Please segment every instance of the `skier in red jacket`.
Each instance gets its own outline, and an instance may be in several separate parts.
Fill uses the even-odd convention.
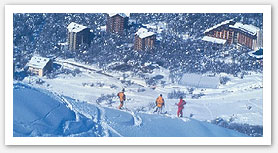
[[[183,97],[180,97],[180,100],[178,104],[176,104],[178,107],[177,115],[178,117],[182,117],[183,116],[183,112],[182,111],[184,107],[184,106],[186,103],[183,99]]]

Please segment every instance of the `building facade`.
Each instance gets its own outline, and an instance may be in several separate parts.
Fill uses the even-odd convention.
[[[46,73],[52,70],[52,60],[48,58],[45,58],[37,56],[33,56],[29,62],[27,64],[29,73],[30,71],[31,73],[42,77]]]
[[[82,43],[90,44],[90,29],[85,26],[78,24],[74,22],[73,22],[69,24],[67,28],[68,30],[68,49],[71,50],[75,50],[79,48],[79,45],[84,44]]]
[[[107,16],[106,31],[109,32],[114,33],[123,34],[124,30],[128,28],[128,23],[129,17],[124,13],[109,13]]]
[[[152,32],[150,32],[146,29],[145,28],[141,28],[135,33],[134,50],[139,51],[146,50],[150,50],[154,48],[156,39],[156,35]]]
[[[243,24],[232,20],[227,20],[208,29],[204,32],[206,36],[217,38],[225,40],[230,44],[236,44],[240,45],[245,46],[253,50],[258,50],[258,49],[263,47],[262,40],[263,40],[262,35],[262,30],[252,25]]]

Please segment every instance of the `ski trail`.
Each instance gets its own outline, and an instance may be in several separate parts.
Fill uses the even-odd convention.
[[[97,124],[101,125],[102,129],[101,132],[102,132],[104,137],[109,137],[110,135],[109,130],[113,132],[121,137],[123,136],[114,129],[107,124],[105,118],[105,111],[102,107],[95,105],[94,106],[96,107],[98,112],[97,113]],[[83,112],[80,112],[82,114],[91,119],[95,118],[89,114],[87,114],[82,111]],[[65,102],[72,108],[73,107],[65,98],[61,96],[61,97],[64,101]],[[88,103],[91,105],[92,105],[94,104]],[[78,112],[80,111],[76,111]]]
[[[101,125],[104,129],[105,131],[104,130],[105,137],[109,137],[110,136],[109,131],[109,130],[121,137],[123,137],[122,135],[106,123],[105,116],[105,112],[104,108],[103,108],[99,105],[97,106],[96,106],[99,112],[98,113],[98,118],[99,116],[98,120]]]
[[[134,125],[137,126],[141,126],[142,122],[142,118],[134,113],[132,110],[130,114],[133,116],[134,120]]]
[[[137,113],[133,113],[135,112],[131,110],[124,107],[122,107],[124,111],[125,112],[131,115],[132,115],[134,122],[134,126],[141,126],[143,121],[142,122],[142,118],[139,116],[135,114]]]
[[[213,119],[213,115],[212,111],[208,108],[207,104],[203,104],[204,108],[206,108],[210,115],[211,119]]]
[[[102,127],[101,133],[102,133],[104,137],[110,137],[110,135],[109,131],[110,131],[121,137],[123,137],[122,135],[110,126],[108,124],[106,121],[105,116],[105,112],[104,108],[102,108],[99,104],[95,105],[91,103],[89,103],[87,104],[94,105],[97,109],[97,117],[95,122]],[[82,114],[88,118],[92,119],[92,121],[94,117],[89,114],[85,111],[83,109],[79,111],[73,108],[78,106],[75,106],[64,97],[61,95],[56,93],[52,93],[55,94],[62,102],[66,103],[68,108],[69,108],[76,113],[77,121],[79,117],[77,114],[77,113],[81,113]],[[79,109],[81,109],[80,106]],[[139,121],[138,122],[141,124]],[[138,120],[140,120],[139,118]]]
[[[255,101],[258,99],[250,99],[249,98],[248,103],[255,107],[259,109],[262,107],[258,105],[258,103],[257,105]],[[259,114],[262,115],[263,115],[261,111]]]
[[[92,120],[95,118],[90,113],[85,111],[79,107],[75,104],[73,102],[73,104],[64,97],[62,95],[58,94],[55,95],[63,102],[67,104],[67,108],[68,107],[73,111],[74,111],[76,115],[76,119],[79,120],[79,118],[78,113],[82,114],[88,118]],[[93,121],[97,124],[101,126],[101,129],[99,129],[100,135],[104,135],[104,137],[108,137],[110,136],[109,131],[106,127],[108,127],[105,124],[103,115],[104,116],[103,114],[105,113],[101,113],[101,109],[97,106],[94,107],[96,107],[98,112],[97,116],[96,121]],[[117,134],[117,132],[113,131],[113,129],[110,130],[114,132]],[[75,107],[78,107],[76,110]],[[82,110],[79,110],[80,109]]]

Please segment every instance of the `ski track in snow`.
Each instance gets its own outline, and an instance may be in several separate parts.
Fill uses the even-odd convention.
[[[110,135],[109,131],[110,131],[121,137],[124,137],[119,132],[110,126],[108,124],[106,121],[105,114],[105,110],[98,102],[97,105],[96,105],[86,102],[86,103],[90,105],[94,105],[97,109],[97,115],[96,120],[97,124],[101,125],[102,129],[103,127],[102,135],[105,137],[109,137]],[[79,107],[78,105],[73,102],[68,101],[65,97],[57,93],[51,92],[55,95],[63,102],[67,104],[67,107],[74,111],[76,114],[77,120],[78,118],[78,113],[82,114],[88,118],[93,119],[95,117],[91,116],[95,114],[90,114],[89,109],[84,110],[84,109],[88,107],[84,107],[80,106],[82,103],[79,104]],[[142,119],[131,110],[127,109],[126,110],[125,112],[131,114],[134,120],[134,126],[140,126],[142,123]],[[82,109],[82,110],[78,110],[78,109]],[[79,108],[74,108],[77,107]],[[112,107],[107,107],[110,108]]]
[[[132,111],[131,114],[133,116],[134,120],[134,125],[137,126],[141,126],[142,123],[142,119]]]
[[[107,124],[105,117],[105,112],[104,108],[103,108],[99,105],[94,105],[97,109],[97,114],[96,121],[99,126],[100,124],[103,129],[101,133],[104,137],[109,137],[110,135],[109,131],[111,131],[117,135],[121,137],[123,137],[120,133]],[[95,117],[91,116],[95,114],[90,114],[89,109],[85,110],[84,109],[88,108],[86,107],[79,106],[83,104],[82,103],[78,106],[75,104],[72,104],[75,102],[70,103],[67,99],[60,95],[59,97],[61,97],[62,101],[66,103],[71,107],[68,108],[70,108],[77,113],[83,114],[85,116],[93,120],[93,119]],[[73,105],[76,105],[75,107],[79,107],[77,108],[79,109],[83,109],[81,110],[74,109],[74,107]],[[85,104],[93,105],[94,104],[88,103]]]
[[[75,112],[77,120],[79,119],[78,113],[82,114],[83,115],[92,120],[94,119],[92,112],[89,111],[91,110],[86,107],[82,106],[82,103],[81,103],[78,105],[77,103],[71,102],[68,100],[63,96],[57,93],[52,93],[54,94],[63,102],[67,104],[67,107],[71,109],[71,110]],[[101,125],[103,129],[102,130],[98,130],[100,131],[99,135],[107,137],[109,136],[109,132],[107,128],[104,127],[108,127],[103,124],[102,112],[101,114],[100,111],[99,107],[97,107],[97,111],[98,111],[96,119],[98,120],[94,121],[95,123],[96,121],[97,125]],[[83,133],[79,133],[80,134],[73,134],[75,135],[79,135]],[[87,132],[92,131],[92,129],[91,129],[88,131]]]
[[[209,103],[206,103],[202,105],[205,107],[203,108],[207,108],[206,109],[209,113],[210,114],[210,118],[213,119],[213,114],[211,110],[209,109],[208,104]]]
[[[124,107],[121,108],[124,108],[120,111],[123,111],[131,115],[132,115],[132,116],[134,120],[134,126],[141,126],[143,121],[142,122],[142,118],[139,116],[133,111]]]
[[[99,105],[95,107],[99,108],[98,109],[98,112],[99,120],[102,126],[105,130],[104,133],[105,133],[105,137],[109,137],[110,136],[109,131],[109,130],[121,137],[123,137],[122,135],[110,126],[108,125],[105,119],[105,112],[104,108],[103,108]]]

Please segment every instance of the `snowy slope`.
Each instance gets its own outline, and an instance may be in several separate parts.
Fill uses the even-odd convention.
[[[246,136],[246,135],[230,130],[205,122],[201,122],[194,119],[181,119],[169,117],[166,117],[162,115],[158,115],[139,113],[137,115],[142,121],[141,126],[134,126],[134,120],[129,116],[131,120],[124,120],[121,122],[115,121],[115,118],[120,117],[127,119],[128,117],[122,114],[120,111],[112,109],[106,108],[108,120],[113,128],[119,132],[122,136],[141,137],[242,137]],[[128,125],[123,127],[124,124]]]
[[[76,113],[68,108],[65,103],[61,103],[56,97],[45,94],[40,91],[21,84],[15,84],[14,89],[13,116],[14,118],[14,136],[75,136],[76,134],[80,136],[98,136],[99,134],[96,128],[96,123],[83,116],[82,114]]]
[[[50,92],[33,88],[27,85],[16,83],[18,84],[14,84],[14,136],[18,137],[25,136],[89,136],[94,137],[105,136],[116,137],[120,136],[129,137],[196,137],[241,137],[246,135],[208,123],[186,118],[179,119],[163,115],[154,115],[143,113],[135,113],[132,111],[122,111],[84,102],[60,95],[55,94]]]
[[[162,93],[166,102],[164,110],[168,112],[167,115],[172,118],[176,117],[177,109],[176,103],[178,102],[178,97],[168,98],[168,94],[174,91],[180,91],[185,93],[185,99],[187,102],[184,109],[184,116],[201,121],[210,122],[220,118],[229,123],[241,124],[248,127],[242,127],[250,129],[248,126],[258,126],[261,130],[262,135],[263,114],[262,95],[263,86],[262,83],[262,74],[251,72],[242,79],[231,75],[221,74],[215,77],[226,77],[230,80],[225,84],[220,84],[217,89],[205,88],[206,87],[199,88],[178,84],[180,83],[172,83],[169,77],[170,73],[169,70],[159,67],[154,69],[152,73],[146,73],[147,77],[152,78],[152,77],[161,76],[158,82],[164,81],[164,84],[159,83],[155,86],[150,86],[146,84],[146,80],[129,72],[124,72],[114,71],[106,72],[101,70],[95,65],[88,65],[79,63],[72,60],[58,60],[56,62],[66,69],[74,70],[78,68],[81,72],[75,75],[62,73],[53,78],[30,76],[25,78],[23,82],[37,88],[41,88],[49,91],[57,95],[66,97],[80,101],[89,105],[96,105],[102,108],[109,108],[116,109],[120,103],[116,94],[124,88],[127,98],[124,107],[132,112],[136,113],[153,114],[154,100]],[[43,80],[44,83],[37,83],[39,79]],[[86,111],[82,111],[83,116],[88,113]],[[248,130],[252,133],[253,129]],[[87,115],[88,118],[93,115]],[[191,92],[189,89],[193,89]]]

